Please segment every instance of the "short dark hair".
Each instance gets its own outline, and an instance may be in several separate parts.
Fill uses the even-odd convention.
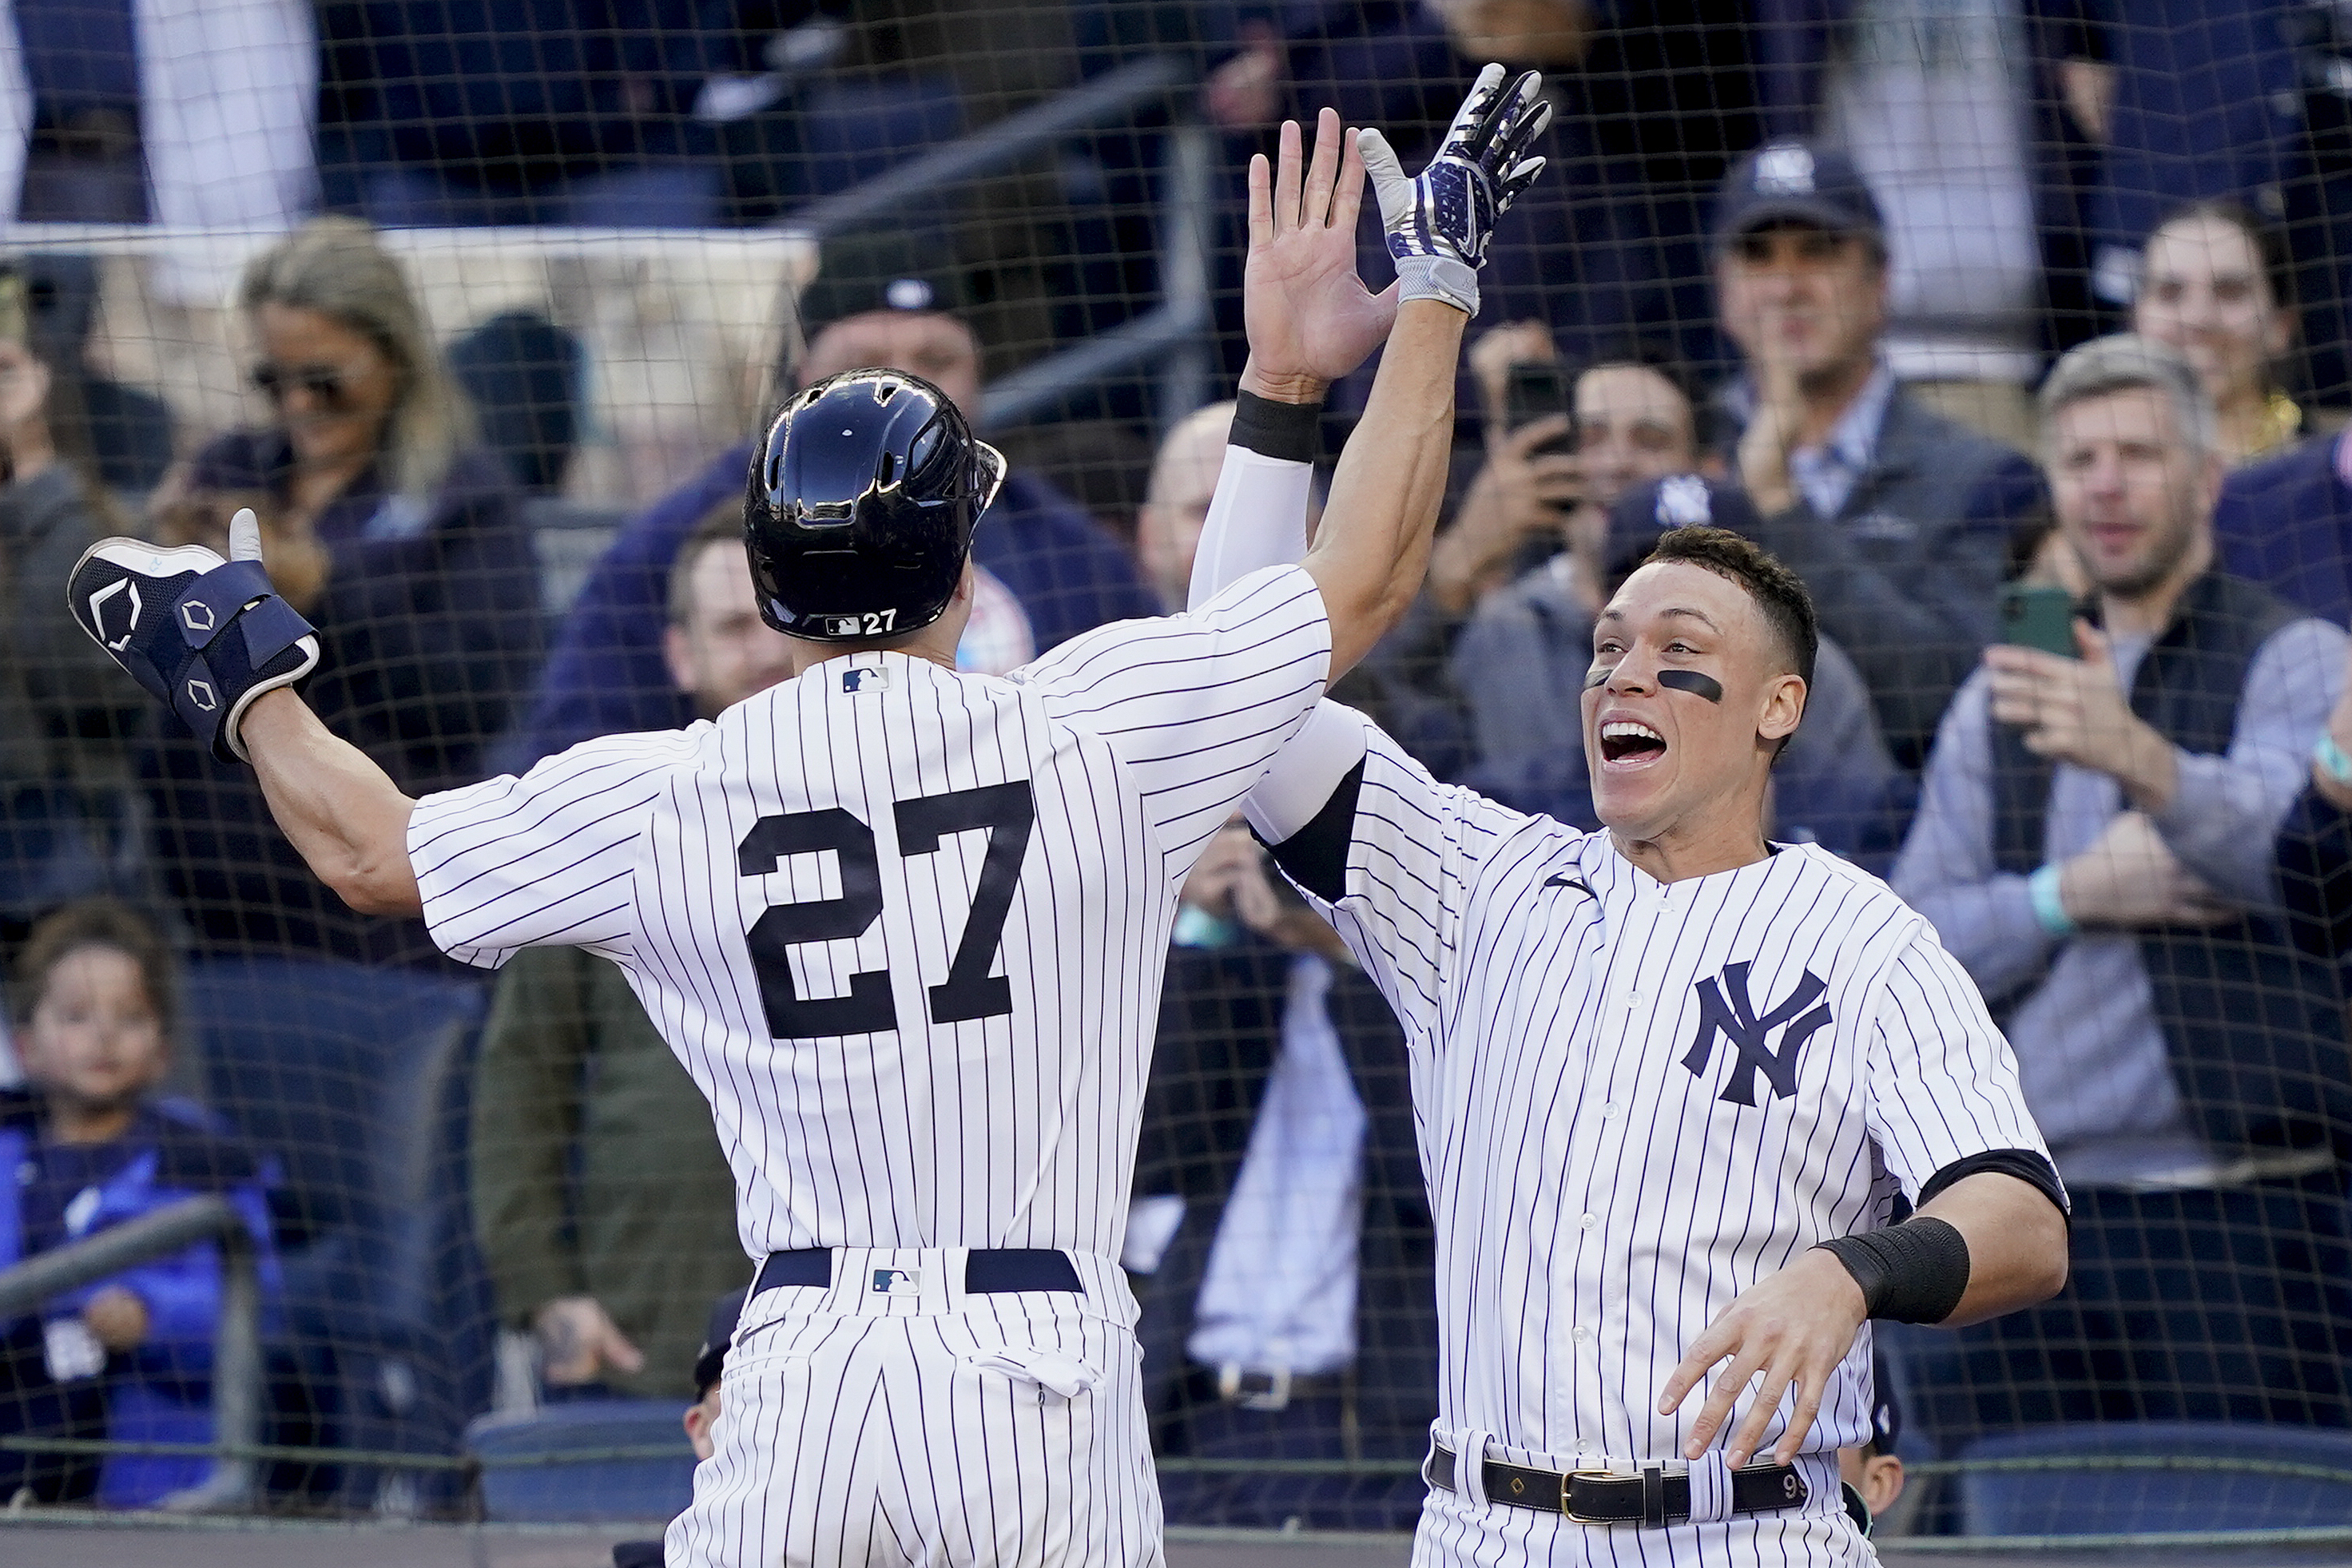
[[[1714,439],[1712,405],[1687,363],[1675,354],[1671,346],[1653,339],[1629,335],[1606,339],[1578,369],[1580,373],[1623,366],[1645,369],[1664,379],[1684,400],[1691,413],[1694,453],[1706,453]]]
[[[705,515],[681,546],[674,560],[667,587],[667,623],[684,629],[690,622],[693,609],[692,577],[706,549],[730,542],[739,549],[746,549],[742,500],[730,496]]]
[[[139,969],[147,998],[168,1040],[176,1017],[176,986],[172,955],[152,924],[125,903],[110,898],[89,898],[66,904],[35,924],[18,957],[11,998],[11,1014],[18,1028],[28,1025],[55,968],[73,954],[89,948],[109,948],[127,956]]]
[[[1680,561],[1698,566],[1738,584],[1756,603],[1782,646],[1792,670],[1811,688],[1820,640],[1818,619],[1811,597],[1801,578],[1769,551],[1739,534],[1709,526],[1684,526],[1664,532],[1642,565]]]

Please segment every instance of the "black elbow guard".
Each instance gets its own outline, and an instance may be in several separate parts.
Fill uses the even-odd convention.
[[[1971,1270],[1967,1239],[1948,1222],[1933,1217],[1916,1216],[1899,1226],[1819,1243],[1818,1249],[1833,1254],[1862,1288],[1868,1317],[1911,1323],[1936,1324],[1949,1317],[1965,1294]]]

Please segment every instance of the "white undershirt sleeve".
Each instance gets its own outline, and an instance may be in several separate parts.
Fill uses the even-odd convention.
[[[1270,457],[1241,445],[1228,445],[1194,560],[1187,601],[1196,608],[1235,581],[1265,567],[1303,562],[1307,548],[1306,526],[1312,485],[1312,464]]]

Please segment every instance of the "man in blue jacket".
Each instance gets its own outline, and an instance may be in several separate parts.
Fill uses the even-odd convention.
[[[2285,452],[2238,470],[2228,477],[2216,506],[2213,525],[2226,570],[2261,584],[2307,612],[2342,624],[2352,623],[2352,444],[2341,434],[2317,435]]]
[[[721,454],[702,475],[625,526],[592,571],[561,629],[524,730],[503,760],[517,770],[593,736],[681,727],[696,716],[667,673],[661,653],[668,576],[675,555],[700,519],[721,501],[742,495],[751,449],[748,443]],[[1036,653],[1104,622],[1162,612],[1126,549],[1049,482],[1013,469],[973,538],[972,559],[1006,585],[1026,613]],[[801,386],[845,370],[880,363],[911,371],[939,384],[971,419],[980,416],[981,365],[978,343],[964,322],[943,308],[940,282],[910,275],[861,287],[821,280],[803,300],[804,319],[832,319],[811,337],[795,375]]]

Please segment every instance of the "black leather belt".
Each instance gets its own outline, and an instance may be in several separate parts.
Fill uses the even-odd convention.
[[[1026,1291],[1064,1291],[1085,1294],[1076,1271],[1066,1251],[1050,1249],[972,1249],[966,1257],[964,1291],[968,1293],[999,1293]],[[754,1293],[779,1287],[828,1288],[833,1282],[833,1250],[820,1248],[787,1250],[770,1254],[761,1268],[753,1287]],[[877,1270],[871,1287],[878,1292],[891,1293],[901,1270]]]
[[[1686,1474],[1666,1474],[1661,1466],[1647,1466],[1633,1476],[1592,1471],[1559,1472],[1488,1459],[1484,1462],[1483,1475],[1487,1500],[1565,1515],[1574,1522],[1589,1524],[1631,1523],[1654,1527],[1688,1521],[1690,1514],[1690,1482]],[[1801,1506],[1809,1500],[1809,1490],[1793,1465],[1754,1464],[1731,1471],[1733,1513],[1772,1511]],[[1442,1445],[1433,1445],[1429,1471],[1433,1485],[1455,1491],[1456,1455]]]

